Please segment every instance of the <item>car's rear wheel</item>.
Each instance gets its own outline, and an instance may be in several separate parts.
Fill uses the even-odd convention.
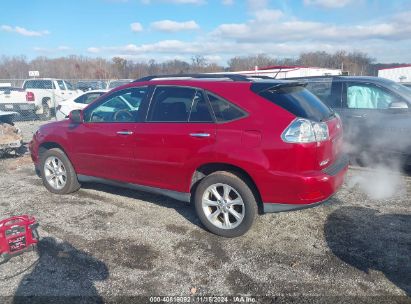
[[[66,194],[77,191],[80,187],[75,171],[71,163],[66,155],[62,150],[57,148],[46,150],[46,151],[42,153],[41,158],[41,168],[40,166],[42,180],[45,187],[51,192],[57,194]]]
[[[243,235],[249,230],[253,223],[257,213],[257,206],[256,199],[249,185],[242,179],[236,175],[229,172],[220,171],[211,174],[204,178],[197,187],[195,194],[195,206],[198,217],[204,226],[210,231],[218,235],[226,237],[235,237]]]

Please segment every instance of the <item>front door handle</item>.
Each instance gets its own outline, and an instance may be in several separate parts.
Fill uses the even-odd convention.
[[[191,138],[192,137],[203,138],[210,137],[210,134],[208,133],[190,133]]]
[[[368,116],[365,114],[353,114],[348,117],[355,118],[365,118]]]
[[[133,133],[133,131],[123,130],[121,131],[120,131],[115,132],[119,135],[132,135]]]

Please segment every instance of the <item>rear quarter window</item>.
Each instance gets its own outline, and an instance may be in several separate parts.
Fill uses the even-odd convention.
[[[318,98],[303,86],[299,85],[300,86],[288,86],[265,91],[259,93],[260,96],[272,102],[298,117],[304,118],[315,121],[322,121],[326,120],[333,115],[333,111]]]
[[[236,120],[244,117],[248,114],[247,113],[241,109],[227,101],[213,94],[209,93],[208,92],[207,96],[209,100],[217,122],[224,122]]]

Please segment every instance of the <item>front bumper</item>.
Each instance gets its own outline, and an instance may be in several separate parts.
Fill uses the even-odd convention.
[[[287,211],[309,208],[317,206],[325,202],[338,191],[344,182],[344,178],[348,168],[349,159],[348,156],[344,155],[335,162],[332,165],[321,171],[307,172],[300,175],[291,175],[283,176],[285,180],[282,187],[274,188],[279,191],[278,200],[268,201],[263,203],[263,211],[269,213]],[[273,203],[273,201],[277,201],[282,203]],[[277,174],[275,178],[279,178]]]
[[[0,150],[11,150],[20,148],[22,145],[23,144],[21,140],[15,140],[17,141],[12,141],[5,143],[0,143]]]

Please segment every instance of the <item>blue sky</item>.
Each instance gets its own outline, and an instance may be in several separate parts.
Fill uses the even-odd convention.
[[[401,0],[245,0],[86,0],[79,1],[31,0],[2,0],[0,19],[0,55],[24,55],[30,58],[41,56],[58,57],[72,54],[108,58],[120,56],[136,61],[177,59],[188,60],[194,55],[201,55],[223,65],[230,57],[263,53],[280,57],[296,57],[300,52],[322,50],[332,52],[343,49],[366,52],[381,62],[411,62],[411,1]]]

